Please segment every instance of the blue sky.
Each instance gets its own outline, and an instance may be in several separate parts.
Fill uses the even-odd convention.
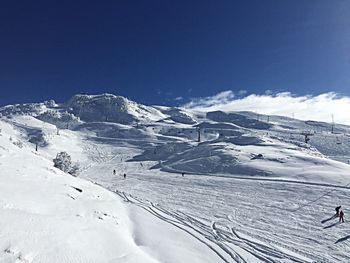
[[[268,90],[273,93],[290,92],[296,96],[311,95],[333,92],[350,97],[350,0],[307,0],[303,1],[287,0],[208,1],[204,0],[182,1],[151,0],[147,1],[16,1],[2,1],[0,12],[0,105],[15,103],[41,101],[51,98],[62,103],[74,94],[83,92],[93,94],[107,92],[125,96],[133,100],[147,104],[174,105],[188,103],[192,98],[207,97],[229,90],[236,95],[242,90],[241,95],[263,94]]]

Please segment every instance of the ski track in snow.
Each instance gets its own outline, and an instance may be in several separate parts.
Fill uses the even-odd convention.
[[[89,155],[95,164],[87,167],[83,176],[115,192],[127,201],[139,206],[160,219],[181,229],[207,245],[212,250],[225,262],[323,262],[346,261],[350,260],[350,256],[338,255],[340,253],[325,253],[325,247],[330,251],[344,248],[343,243],[338,246],[334,244],[342,234],[350,231],[346,223],[339,226],[344,231],[327,231],[326,225],[320,223],[327,215],[331,215],[335,203],[340,202],[344,203],[350,201],[349,197],[350,189],[346,186],[277,179],[237,177],[230,178],[219,176],[187,175],[183,178],[179,175],[170,174],[153,170],[146,170],[155,162],[130,162],[133,156],[138,155],[126,141],[120,142],[116,141],[112,148],[106,145],[89,141],[89,146],[84,149]],[[119,175],[127,172],[127,179],[123,180],[120,176],[111,176],[114,168]],[[316,236],[310,233],[320,232]]]

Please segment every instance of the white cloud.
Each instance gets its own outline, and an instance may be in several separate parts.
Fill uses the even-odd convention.
[[[181,96],[179,96],[173,99],[176,101],[184,100],[183,99],[183,97]]]
[[[235,99],[233,91],[227,90],[210,97],[196,98],[182,107],[205,111],[212,111],[216,110],[229,111],[254,111],[262,114],[287,116],[290,117],[294,115],[295,118],[306,120],[312,120],[330,122],[332,121],[332,113],[336,123],[341,123],[350,125],[350,97],[340,96],[333,92],[325,93],[314,96],[295,96],[288,92],[274,94],[268,94],[260,95],[254,94],[241,98]]]
[[[228,90],[229,91],[224,91],[217,94],[213,96],[201,98],[193,98],[190,102],[185,105],[184,106],[184,107],[191,108],[202,108],[200,107],[207,108],[214,107],[218,104],[229,104],[234,98],[234,94],[232,91]]]
[[[241,96],[246,95],[247,94],[247,90],[239,90],[238,95]]]

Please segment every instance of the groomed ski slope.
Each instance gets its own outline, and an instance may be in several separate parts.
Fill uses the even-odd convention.
[[[0,153],[0,187],[1,215],[0,244],[3,252],[0,256],[0,262],[103,262],[350,262],[350,227],[347,221],[350,201],[350,167],[347,163],[349,150],[349,128],[345,126],[334,135],[326,131],[323,124],[306,125],[302,122],[278,116],[270,117],[269,123],[244,118],[235,124],[217,121],[221,114],[215,113],[210,121],[198,113],[189,113],[184,117],[177,110],[171,120],[151,122],[139,126],[106,122],[81,122],[70,129],[60,129],[58,136],[56,126],[21,113],[1,120]],[[80,180],[53,168],[52,160],[58,151],[66,151],[81,165]],[[336,205],[342,205],[346,222],[337,225],[338,218],[332,218]],[[201,125],[203,142],[196,142],[196,129],[189,120],[194,116]],[[305,144],[300,132],[311,127],[316,129],[310,144]],[[39,143],[39,151],[35,152],[34,142]],[[169,110],[158,107],[162,111],[169,115]],[[173,123],[180,119],[184,123]]]
[[[51,160],[45,157],[50,152],[36,152],[32,146],[25,143],[19,147],[18,141],[23,139],[18,130],[14,129],[10,124],[0,121],[1,132],[0,139],[0,263],[15,262],[51,262],[153,262],[221,262],[220,257],[199,240],[178,228],[151,214],[141,207],[132,205],[116,194],[88,181],[70,176],[53,167]],[[51,140],[57,142],[56,148],[76,149],[76,136],[63,132],[60,136],[61,140],[51,137]],[[32,119],[25,125],[35,127],[38,123]]]
[[[140,204],[148,209],[158,209],[162,211],[161,216],[165,214],[180,226],[205,239],[209,244],[215,243],[218,247],[224,262],[346,262],[350,260],[349,246],[350,238],[350,228],[348,223],[337,224],[338,219],[330,219],[334,213],[334,206],[342,204],[346,216],[350,211],[347,206],[350,200],[350,186],[327,183],[296,180],[291,177],[278,178],[237,176],[233,177],[217,174],[205,175],[193,174],[169,173],[156,170],[146,170],[151,165],[146,162],[129,162],[121,161],[132,157],[132,147],[127,147],[124,142],[116,140],[108,153],[108,146],[104,144],[96,144],[90,156],[99,155],[99,162],[85,171],[82,176],[100,183],[108,189],[128,195],[132,195],[131,202]],[[112,174],[113,168],[119,172],[118,177]],[[126,172],[128,179],[124,180],[121,175]],[[315,173],[313,179],[318,178]],[[332,172],[327,175],[332,177]]]

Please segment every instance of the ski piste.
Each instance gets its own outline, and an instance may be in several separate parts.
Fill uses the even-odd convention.
[[[186,109],[142,105],[118,96],[102,94],[97,96],[77,95],[64,105],[51,102],[1,107],[0,134],[0,232],[0,262],[107,262],[117,258],[125,262],[350,262],[348,213],[350,176],[349,155],[350,126],[304,121],[285,117],[260,115],[258,121],[254,112],[197,112]],[[78,179],[53,167],[55,155],[65,150],[80,167]],[[344,215],[345,223],[340,223],[334,209],[341,204]],[[110,109],[109,103],[118,102],[116,108]],[[305,134],[312,134],[309,141],[305,144]]]

